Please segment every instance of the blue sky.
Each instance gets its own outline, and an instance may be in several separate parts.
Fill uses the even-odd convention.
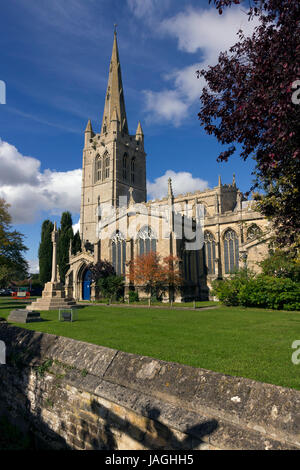
[[[229,163],[217,163],[216,158],[221,149],[215,138],[204,133],[197,118],[202,82],[196,78],[195,70],[215,64],[219,51],[228,49],[235,39],[239,27],[250,33],[253,27],[240,7],[233,7],[220,16],[207,0],[12,0],[2,3],[0,21],[0,79],[6,82],[6,104],[0,105],[0,197],[4,197],[10,204],[15,227],[26,236],[25,242],[29,248],[27,259],[36,266],[41,223],[46,218],[59,221],[61,212],[68,209],[72,212],[74,224],[78,222],[83,139],[87,120],[91,118],[94,130],[99,132],[112,47],[114,22],[118,24],[118,41],[129,130],[133,134],[140,119],[144,131],[147,156],[147,174],[149,198],[160,197],[166,190],[167,176],[172,174],[174,190],[181,192],[216,186],[219,173],[224,183],[230,183],[234,172],[240,190],[245,192],[251,186],[253,162],[242,162],[236,154]]]

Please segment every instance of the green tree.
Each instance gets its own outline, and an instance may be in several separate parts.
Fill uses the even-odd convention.
[[[280,278],[289,278],[296,282],[300,282],[300,260],[299,256],[294,258],[292,250],[288,251],[277,249],[271,251],[268,257],[263,260],[260,264],[264,275],[268,276],[272,276]]]
[[[110,275],[106,277],[102,277],[98,279],[97,284],[100,290],[101,296],[109,298],[110,302],[111,302],[113,298],[118,299],[122,296],[123,292],[124,284],[124,279],[122,276],[114,275]]]
[[[54,227],[53,223],[49,220],[45,220],[42,225],[41,232],[41,241],[39,247],[38,255],[39,259],[39,280],[43,283],[49,282],[51,280],[52,264],[52,250],[53,250],[51,238],[51,234]]]
[[[61,219],[61,223],[59,231],[59,235],[57,249],[57,257],[61,282],[64,283],[65,281],[65,276],[68,270],[69,266],[69,251],[70,241],[74,238],[72,226],[73,225],[71,213],[67,211],[62,213]]]
[[[74,236],[72,243],[72,254],[75,255],[79,252],[81,251],[81,240],[80,236],[79,231],[77,231]]]
[[[23,235],[15,230],[12,230],[11,223],[11,217],[8,211],[9,206],[4,199],[0,198],[0,264],[1,268],[0,273],[0,285],[5,285],[9,279],[13,277],[18,279],[27,275],[28,273],[28,264],[23,254],[27,249],[23,242]]]

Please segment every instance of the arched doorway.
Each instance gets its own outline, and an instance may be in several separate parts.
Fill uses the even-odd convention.
[[[83,277],[82,286],[82,300],[90,300],[91,296],[91,276],[92,274],[90,270],[86,270]]]

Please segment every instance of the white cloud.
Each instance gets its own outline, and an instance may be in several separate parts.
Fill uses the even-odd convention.
[[[48,211],[53,214],[58,215],[65,210],[75,213],[80,211],[81,169],[63,172],[48,169],[43,172],[40,171],[40,161],[34,158],[24,156],[12,145],[0,139],[0,197],[4,198],[11,206],[9,210],[13,219],[13,223],[30,223],[34,221],[41,211]]]
[[[180,125],[187,114],[189,109],[200,97],[202,88],[205,84],[202,78],[198,79],[196,75],[197,70],[216,64],[220,52],[227,50],[238,41],[237,31],[241,28],[247,37],[253,32],[258,20],[248,21],[248,16],[239,8],[227,9],[221,16],[215,8],[207,10],[197,10],[190,7],[178,14],[161,22],[158,29],[161,34],[173,37],[178,40],[178,49],[187,53],[198,53],[199,57],[198,61],[182,69],[173,71],[163,77],[167,81],[172,82],[172,88],[164,91],[155,92],[148,90],[144,92],[146,99],[146,111],[151,114],[151,120],[163,120],[172,122],[176,126]]]
[[[73,227],[73,233],[76,234],[78,230],[79,232],[80,230],[80,218],[76,224],[73,224],[72,229]]]
[[[180,98],[180,96],[176,90],[167,90],[159,92],[153,92],[148,90],[144,92],[146,100],[146,110],[149,114],[148,121],[155,119],[155,121],[160,120],[173,120],[175,125],[178,126],[182,120],[186,115],[188,107]]]
[[[29,273],[31,274],[35,274],[39,273],[39,260],[28,260],[29,268]]]
[[[173,192],[175,196],[182,193],[191,192],[199,190],[204,190],[208,188],[208,182],[200,178],[194,177],[191,173],[187,172],[177,172],[177,173],[172,170],[167,170],[164,175],[157,178],[153,182],[147,181],[147,191],[149,196],[153,199],[160,199],[167,196],[168,188],[168,179],[171,178],[172,180],[172,184]]]
[[[154,18],[159,15],[164,11],[169,8],[170,0],[127,0],[127,3],[132,12],[138,19],[144,18],[147,22],[151,23]]]

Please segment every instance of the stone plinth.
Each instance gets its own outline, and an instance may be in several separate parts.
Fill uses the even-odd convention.
[[[76,302],[72,299],[65,298],[65,293],[63,285],[59,282],[49,282],[45,284],[45,287],[42,293],[42,297],[38,299],[34,302],[26,307],[27,310],[57,310],[61,308],[70,308],[76,305]]]
[[[42,319],[39,312],[35,312],[24,309],[18,309],[10,312],[10,314],[8,318],[8,322],[9,321],[17,323],[25,323],[42,321]]]

